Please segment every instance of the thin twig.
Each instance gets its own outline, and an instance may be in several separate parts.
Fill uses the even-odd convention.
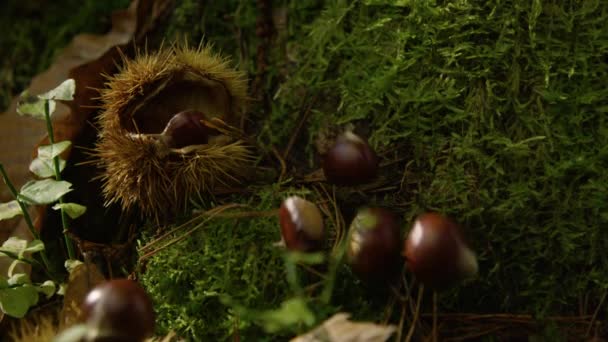
[[[432,333],[432,338],[433,342],[437,342],[438,335],[437,328],[437,308],[438,296],[436,291],[433,291],[433,312]]]
[[[411,339],[414,333],[418,319],[419,317],[421,304],[424,290],[424,286],[420,284],[416,303],[416,307],[412,321],[407,335],[405,341],[407,342],[411,341]]]
[[[594,312],[586,332],[586,337],[590,337],[591,332],[592,328],[594,325],[600,310],[600,309],[603,305],[606,299],[608,294],[608,290],[605,290],[603,294],[598,305],[597,306]]]

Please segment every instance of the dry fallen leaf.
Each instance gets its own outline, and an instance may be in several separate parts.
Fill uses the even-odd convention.
[[[380,325],[368,322],[353,322],[348,320],[351,314],[343,313],[337,313],[318,327],[304,335],[298,336],[289,342],[382,342],[387,341],[396,330],[396,327],[392,325]]]
[[[69,279],[64,297],[62,313],[61,312],[62,322],[65,326],[69,326],[79,321],[80,309],[81,305],[89,291],[95,286],[104,281],[106,279],[98,269],[94,263],[83,263],[76,266],[70,273]]]

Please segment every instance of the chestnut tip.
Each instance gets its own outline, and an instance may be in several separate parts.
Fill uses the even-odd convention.
[[[307,252],[317,250],[321,248],[324,237],[324,222],[320,211],[315,204],[298,196],[291,196],[283,200],[279,212],[279,216],[282,240],[288,249],[293,250]]]

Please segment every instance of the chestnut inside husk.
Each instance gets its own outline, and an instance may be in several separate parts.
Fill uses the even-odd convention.
[[[162,133],[162,137],[168,147],[173,148],[181,148],[186,146],[206,144],[209,139],[210,129],[200,121],[206,118],[203,112],[195,110],[188,110],[177,113],[170,119]]]

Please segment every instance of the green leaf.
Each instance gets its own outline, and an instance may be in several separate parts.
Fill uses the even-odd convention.
[[[31,284],[31,281],[28,275],[24,273],[19,273],[12,275],[8,280],[8,285],[11,286],[29,284]]]
[[[17,113],[21,115],[28,115],[37,118],[45,120],[45,104],[46,100],[41,99],[36,96],[30,96],[27,92],[23,92],[17,106]],[[49,113],[53,113],[55,111],[56,105],[55,101],[50,100],[49,103]]]
[[[67,284],[65,283],[61,283],[57,292],[58,295],[64,296],[67,288]]]
[[[32,285],[26,284],[21,286],[8,288],[0,288],[0,309],[7,315],[17,318],[23,318],[29,309],[38,302],[38,292]]]
[[[38,149],[38,157],[41,158],[51,159],[58,156],[65,151],[71,146],[71,142],[68,140],[62,141],[54,144],[41,146]]]
[[[55,210],[59,210],[63,209],[67,214],[70,218],[75,219],[85,213],[87,208],[85,206],[75,203],[57,203],[51,208]]]
[[[24,214],[23,213],[17,201],[15,200],[14,200],[9,202],[0,204],[0,221],[3,220],[9,219],[19,215]]]
[[[31,162],[29,168],[30,171],[39,177],[46,178],[55,176],[55,172],[53,159],[49,159],[43,158],[38,157]],[[66,161],[60,158],[59,159],[59,172],[63,171],[66,165]]]
[[[315,322],[315,317],[302,298],[295,298],[282,302],[280,309],[262,312],[260,316],[265,329],[268,333],[273,333],[300,323],[303,323],[308,326],[312,326]]]
[[[6,252],[11,254],[16,255],[21,258],[26,251],[32,253],[41,251],[45,249],[44,244],[41,240],[35,240],[28,242],[27,240],[21,239],[17,237],[11,237],[5,241],[0,248],[0,253]]]
[[[43,179],[45,180],[28,181],[21,189],[19,196],[20,199],[29,204],[40,205],[53,203],[61,198],[65,194],[71,191],[71,183],[64,181],[58,181],[50,179]]]
[[[38,97],[42,99],[53,100],[60,100],[69,101],[73,100],[73,95],[75,91],[75,83],[74,79],[67,79],[55,88],[45,93],[38,95]]]
[[[20,265],[24,265],[26,264],[22,261],[18,259],[14,259],[16,260],[13,260],[9,267],[7,271],[8,276],[13,277],[16,268]]]
[[[67,271],[71,274],[75,268],[83,263],[82,261],[75,259],[69,259],[65,261],[64,265]]]
[[[45,295],[47,299],[53,296],[56,290],[56,286],[54,282],[50,280],[48,280],[39,285],[37,289],[37,290]]]
[[[10,237],[4,242],[0,248],[0,253],[2,250],[6,250],[14,253],[17,254],[21,251],[27,248],[28,242],[27,240],[13,236],[11,237]]]
[[[40,240],[34,240],[30,242],[29,242],[27,246],[24,251],[27,252],[37,252],[41,251],[45,249],[44,243]]]

